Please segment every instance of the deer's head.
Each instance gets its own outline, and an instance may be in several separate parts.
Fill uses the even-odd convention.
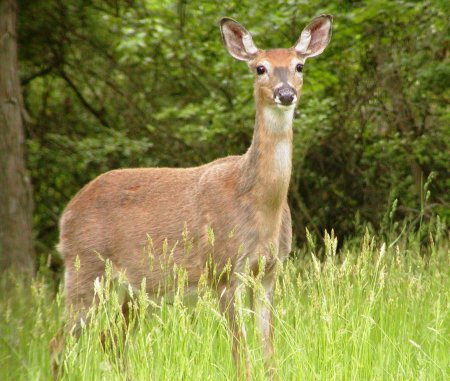
[[[299,38],[292,48],[284,49],[263,50],[256,47],[250,34],[241,24],[230,18],[222,18],[220,22],[220,28],[225,45],[229,53],[236,59],[247,62],[249,67],[255,74],[255,95],[256,101],[265,104],[287,109],[295,107],[303,81],[303,67],[307,58],[314,57],[322,53],[330,41],[332,26],[332,17],[328,15],[321,15],[313,20],[302,32]]]

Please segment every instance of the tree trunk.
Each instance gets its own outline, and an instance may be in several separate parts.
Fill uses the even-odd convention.
[[[23,102],[17,68],[18,64],[17,53],[17,39],[16,28],[18,8],[16,0],[0,0],[0,272],[8,268],[13,268],[25,272],[34,272],[34,254],[32,238],[32,211],[31,184],[26,172],[24,156],[24,135],[22,119]]]

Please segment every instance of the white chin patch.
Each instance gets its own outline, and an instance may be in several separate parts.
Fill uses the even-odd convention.
[[[295,108],[295,102],[288,106],[283,106],[280,101],[279,104],[276,99],[275,102],[278,104],[271,106],[266,106],[264,109],[264,114],[265,124],[268,130],[275,132],[283,132],[288,130],[292,128],[293,117]]]

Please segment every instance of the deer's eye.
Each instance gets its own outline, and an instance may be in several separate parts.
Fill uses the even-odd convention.
[[[303,67],[304,65],[300,63],[299,62],[296,66],[296,68],[295,68],[297,72],[301,72],[303,71]]]
[[[258,75],[262,75],[266,73],[267,70],[265,66],[261,65],[257,67],[256,70],[256,71]]]

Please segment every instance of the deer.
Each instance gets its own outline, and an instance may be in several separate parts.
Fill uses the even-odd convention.
[[[161,252],[164,242],[174,246],[170,262],[186,272],[189,285],[195,288],[210,261],[218,270],[217,275],[228,266],[229,276],[211,281],[217,292],[221,312],[226,316],[230,332],[232,352],[238,376],[249,380],[251,375],[248,360],[240,355],[246,339],[245,328],[237,321],[235,301],[242,287],[242,274],[246,266],[254,274],[261,274],[263,294],[253,307],[256,323],[261,337],[266,374],[272,379],[276,371],[274,361],[274,331],[272,307],[277,268],[290,255],[292,242],[292,221],[287,199],[292,167],[293,118],[303,83],[303,68],[306,60],[322,53],[331,39],[332,15],[320,15],[304,28],[295,44],[290,48],[264,50],[257,48],[250,33],[238,22],[226,16],[219,23],[224,46],[233,58],[245,62],[254,74],[254,97],[256,112],[252,141],[245,154],[225,157],[197,167],[185,168],[137,168],[113,170],[100,175],[82,188],[66,206],[59,223],[60,232],[58,250],[65,263],[64,295],[67,310],[73,311],[72,324],[77,325],[86,315],[95,298],[94,284],[105,272],[104,264],[99,255],[111,262],[114,274],[125,270],[128,284],[135,289],[139,289],[144,278],[147,294],[153,295],[166,274],[159,265],[149,266],[143,258],[143,249],[151,236],[153,244],[153,263],[166,261]],[[193,246],[188,253],[175,243],[181,241],[187,230]],[[214,233],[214,252],[210,247],[209,236],[211,229]]]

